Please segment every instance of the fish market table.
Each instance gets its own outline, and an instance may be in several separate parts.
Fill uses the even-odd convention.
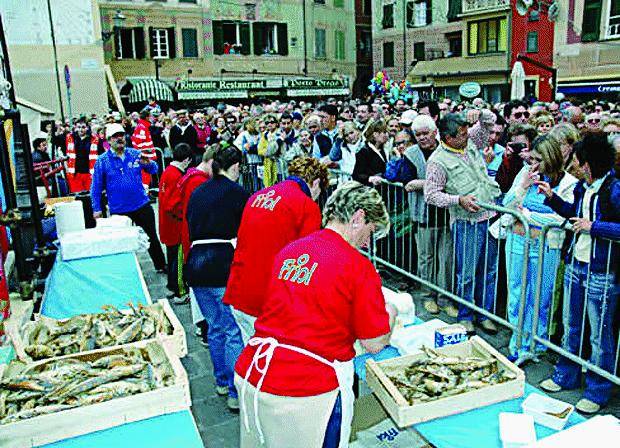
[[[53,318],[59,319],[71,317],[78,314],[101,312],[101,307],[107,303],[122,308],[126,308],[129,301],[135,304],[151,304],[151,298],[135,253],[124,253],[63,261],[59,250],[55,263],[46,281],[45,291],[41,308],[41,314]]]
[[[128,301],[136,304],[151,304],[151,299],[135,253],[126,253],[63,261],[59,252],[54,266],[48,277],[41,311],[43,315],[58,319],[68,318],[80,314],[101,312],[101,305],[110,304],[126,309]],[[168,448],[172,447],[203,448],[203,444],[192,414],[188,409],[139,421],[44,445],[45,448],[85,448],[132,447],[147,446],[151,448]]]
[[[466,412],[445,417],[412,426],[436,448],[502,448],[502,443],[499,438],[499,413],[504,412],[522,413],[521,404],[530,393],[546,394],[526,383],[523,397],[486,406]],[[392,358],[400,355],[399,351],[391,345],[375,355],[366,354],[354,358],[355,371],[361,382],[365,381],[366,375],[365,361],[370,358],[379,361]],[[552,429],[536,424],[535,427],[538,440],[555,433]],[[566,428],[585,421],[585,419],[574,411],[567,423]]]

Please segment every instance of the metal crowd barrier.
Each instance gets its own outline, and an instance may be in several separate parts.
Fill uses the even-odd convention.
[[[601,309],[596,309],[588,303],[587,297],[590,292],[592,273],[588,264],[586,283],[583,290],[586,297],[580,297],[583,310],[580,317],[581,325],[579,332],[579,344],[578,353],[572,353],[566,349],[565,344],[559,345],[552,342],[549,336],[549,327],[545,333],[549,338],[541,337],[537,331],[532,331],[532,337],[529,349],[531,359],[538,360],[536,345],[538,343],[577,364],[620,386],[620,378],[618,370],[620,361],[620,335],[618,307],[620,288],[618,273],[613,270],[612,258],[613,254],[612,247],[620,248],[620,242],[602,238],[592,238],[592,245],[602,242],[607,248],[606,264],[604,273],[605,281],[603,288]],[[586,343],[586,324],[592,336],[597,331],[599,343],[602,338],[604,332],[610,332],[612,345],[615,337],[615,354],[613,358],[612,371],[608,371],[593,363],[589,359],[585,359],[586,351],[596,349]],[[554,229],[561,230],[570,230],[570,226],[562,224],[551,224],[543,226],[539,239],[539,257],[533,314],[532,330],[538,328],[542,290],[542,284],[544,276],[543,263],[549,232]],[[562,292],[562,321],[563,327],[570,318],[570,297],[572,292],[573,282],[569,282],[568,291],[565,285],[566,273],[558,279],[561,283],[554,288],[560,287]],[[593,328],[589,325],[591,318],[589,313],[598,311],[616,313],[610,319],[611,326],[605,326],[599,315],[600,324],[598,328]],[[572,273],[577,261],[574,252],[568,265]],[[615,302],[615,310],[609,311],[610,299]],[[562,341],[566,341],[567,328],[564,327]],[[575,238],[573,234],[573,244]]]

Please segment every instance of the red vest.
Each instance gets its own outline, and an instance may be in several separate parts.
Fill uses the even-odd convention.
[[[69,133],[66,137],[66,144],[67,150],[66,154],[68,158],[67,165],[67,174],[75,174],[76,155],[74,138],[72,133]],[[99,138],[95,135],[91,135],[91,142],[89,154],[89,170],[90,174],[93,174],[96,161],[98,157],[98,150]]]

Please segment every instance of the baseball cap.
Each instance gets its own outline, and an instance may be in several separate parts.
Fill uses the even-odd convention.
[[[303,120],[303,115],[298,111],[294,111],[291,115],[293,120],[299,120],[299,121]]]
[[[118,123],[112,123],[106,125],[106,132],[105,134],[107,139],[116,134],[120,133],[124,134],[126,132],[125,131],[122,125]]]
[[[408,110],[404,112],[403,113],[399,121],[399,123],[403,124],[408,126],[412,124],[413,120],[418,116],[417,112],[413,110]]]

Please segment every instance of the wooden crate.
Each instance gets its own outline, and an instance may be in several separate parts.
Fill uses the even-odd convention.
[[[173,385],[134,395],[111,400],[100,403],[36,417],[3,425],[0,425],[0,448],[15,448],[34,447],[149,418],[156,416],[185,410],[191,408],[191,401],[188,377],[180,361],[169,347],[160,342],[175,373],[175,381]],[[101,357],[122,352],[123,348],[116,347],[96,350],[86,353],[70,355],[37,362],[36,365],[42,365],[63,358],[69,357],[82,360],[93,361]],[[143,347],[147,344],[157,342],[152,340],[134,343],[133,347]]]
[[[167,299],[161,299],[157,302],[162,306],[165,315],[169,321],[172,327],[172,334],[168,335],[156,335],[157,339],[167,346],[176,357],[181,358],[185,357],[188,352],[185,331],[181,323],[169,303]],[[34,361],[24,352],[25,343],[22,337],[24,332],[15,325],[11,324],[7,326],[7,333],[12,341],[18,358],[26,362]],[[117,345],[103,348],[111,348],[122,347],[122,345]],[[62,356],[66,357],[70,357],[74,354]],[[39,315],[36,315],[37,320],[41,318]],[[44,319],[50,319],[45,316]]]
[[[392,373],[420,358],[426,358],[426,354],[422,353],[403,356],[383,361],[377,362],[371,359],[366,362],[367,374],[367,383],[397,425],[402,428],[438,418],[460,413],[495,403],[520,397],[524,394],[525,377],[524,372],[509,361],[500,353],[477,335],[465,342],[436,349],[440,354],[464,356],[473,356],[497,359],[501,369],[511,372],[516,375],[516,379],[453,396],[438,399],[434,401],[410,405],[387,375]]]

